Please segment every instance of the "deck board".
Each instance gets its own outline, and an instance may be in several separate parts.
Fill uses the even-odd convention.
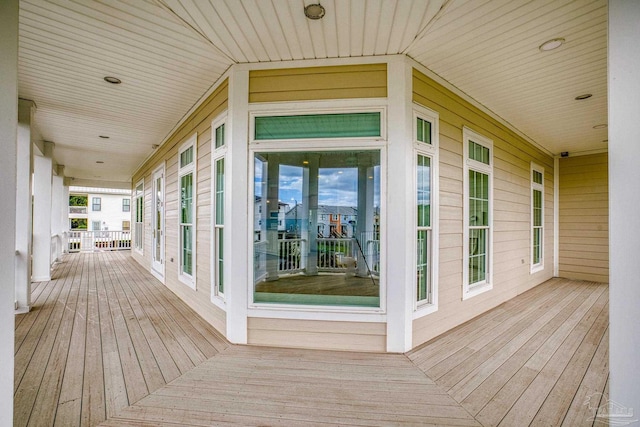
[[[33,311],[16,317],[15,359],[15,425],[97,426],[175,426],[244,425],[248,426],[431,425],[590,425],[604,421],[595,418],[608,395],[608,285],[554,278],[403,355],[309,350],[229,345],[219,333],[132,259],[127,252],[99,252],[68,255],[55,266],[51,281],[33,284]]]

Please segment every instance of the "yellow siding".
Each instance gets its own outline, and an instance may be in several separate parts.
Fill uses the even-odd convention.
[[[559,276],[576,279],[605,282],[609,282],[608,199],[608,155],[604,153],[584,156],[561,158],[559,168],[560,187],[559,194]]]
[[[413,320],[413,343],[414,347],[460,324],[543,282],[552,276],[553,264],[553,158],[537,149],[488,115],[418,71],[413,71],[413,101],[439,113],[440,121],[440,181],[440,234],[438,291],[438,312]],[[463,158],[462,134],[463,125],[493,140],[494,145],[493,248],[493,289],[467,300],[462,301],[463,249]],[[545,173],[545,221],[544,270],[530,275],[531,237],[531,195],[530,166],[532,161],[544,167]]]
[[[386,352],[386,323],[377,323],[301,320],[257,318],[248,318],[248,344],[256,345],[277,346],[299,348],[318,348],[330,350],[340,350],[374,352]]]
[[[267,102],[290,101],[357,98],[382,98],[387,96],[387,73],[386,64],[366,64],[362,65],[334,66],[250,71],[249,78],[249,102]]]
[[[182,299],[200,315],[222,333],[226,334],[226,313],[211,303],[210,268],[211,172],[211,121],[227,109],[228,95],[228,81],[225,81],[198,107],[142,167],[133,178],[132,186],[144,177],[145,189],[145,222],[144,255],[140,256],[136,251],[132,251],[132,257],[149,269],[151,265],[152,241],[151,196],[153,171],[163,164],[165,165],[165,285]],[[196,201],[197,205],[196,226],[196,258],[195,262],[197,284],[195,291],[178,280],[179,261],[178,210],[178,166],[177,159],[179,147],[195,133],[198,133],[197,152],[197,184]]]

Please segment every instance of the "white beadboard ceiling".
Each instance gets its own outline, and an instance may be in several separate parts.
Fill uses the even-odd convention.
[[[397,54],[407,54],[503,119],[527,137],[554,154],[607,150],[607,129],[593,129],[594,125],[607,124],[607,0],[320,0],[327,12],[323,20],[313,21],[304,17],[303,6],[319,0],[20,0],[19,97],[36,102],[35,125],[43,140],[55,142],[54,159],[65,166],[65,175],[80,181],[119,183],[127,187],[134,170],[232,63],[244,63]],[[542,53],[537,47],[545,41],[559,36],[567,42],[557,50]],[[121,86],[104,83],[104,76],[115,76],[123,80]],[[585,101],[575,101],[575,96],[587,93],[594,95]]]

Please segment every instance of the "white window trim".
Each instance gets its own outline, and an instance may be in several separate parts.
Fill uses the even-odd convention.
[[[465,300],[488,291],[493,288],[493,200],[493,174],[494,154],[493,141],[463,125],[463,159],[464,164],[463,181],[463,288],[462,299]],[[487,264],[486,280],[470,286],[469,281],[469,178],[469,170],[477,171],[488,175],[489,179],[489,210]],[[489,161],[489,165],[473,160],[469,158],[469,142],[470,140],[487,148],[490,150]]]
[[[419,155],[429,157],[431,161],[431,216],[430,261],[431,265],[430,274],[431,300],[417,301],[417,286],[413,286],[414,292],[414,319],[436,312],[438,308],[439,247],[439,130],[439,113],[414,103],[413,118],[413,137],[414,151],[413,160],[415,164]],[[416,123],[418,118],[431,122],[431,145],[418,140]],[[414,232],[413,264],[417,274],[416,232]],[[417,169],[414,165],[413,176],[414,190],[414,198],[417,193]],[[413,213],[413,229],[417,231],[417,210],[414,206]],[[417,278],[414,274],[414,283],[417,283]]]
[[[545,217],[544,213],[545,205],[545,193],[544,186],[545,172],[543,167],[531,161],[530,173],[531,189],[531,222],[530,245],[530,275],[544,270],[545,266],[544,265],[545,252],[544,247],[545,240],[544,236],[545,232]],[[533,191],[535,190],[541,191],[541,204],[542,214],[541,237],[540,241],[541,253],[540,261],[538,264],[534,264],[533,260],[534,256],[533,250],[534,234],[534,204]],[[533,177],[534,170],[542,174],[542,184],[535,183]]]
[[[195,290],[196,288],[196,275],[197,265],[196,261],[197,221],[197,133],[189,138],[186,142],[181,145],[178,151],[178,198],[180,203],[180,181],[183,176],[192,173],[193,175],[192,183],[193,187],[193,202],[192,235],[192,275],[184,273],[182,263],[182,251],[183,247],[181,227],[181,219],[180,210],[178,213],[179,254],[178,255],[178,277],[181,282]],[[193,146],[193,162],[187,166],[181,167],[180,162],[181,153]]]
[[[216,201],[215,197],[216,193],[216,162],[224,158],[225,166],[224,211],[230,206],[229,193],[227,186],[227,177],[226,170],[229,162],[227,154],[229,141],[228,142],[227,113],[223,113],[212,121],[211,128],[211,225],[211,234],[210,238],[211,244],[210,272],[211,294],[211,302],[221,309],[226,310],[226,301],[224,293],[220,293],[218,289],[217,270],[218,272],[217,258],[216,235]],[[221,147],[215,148],[216,129],[225,124],[224,143]],[[224,243],[228,242],[230,238],[229,231],[222,225]],[[223,277],[229,278],[228,262],[224,262]],[[228,212],[225,212],[223,217],[228,218]]]
[[[134,251],[141,255],[144,255],[144,236],[145,232],[144,219],[146,209],[144,205],[145,193],[144,178],[136,183],[134,191],[134,200],[135,210],[132,216],[134,226]],[[142,232],[140,238],[140,242],[141,244],[139,248],[136,245],[136,240],[138,237],[136,228],[137,220],[137,208],[138,198],[142,198],[142,205],[143,209],[142,216]],[[136,190],[142,185],[142,189],[140,193]]]

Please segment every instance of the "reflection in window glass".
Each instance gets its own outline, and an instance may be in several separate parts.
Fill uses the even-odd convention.
[[[254,159],[254,301],[258,303],[341,306],[380,307],[380,272],[380,151],[363,151],[315,152],[270,152],[256,153]]]

